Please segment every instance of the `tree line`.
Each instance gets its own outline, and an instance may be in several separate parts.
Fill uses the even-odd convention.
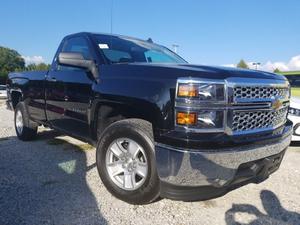
[[[249,69],[249,67],[247,63],[242,59],[241,59],[237,65],[236,67],[238,68]],[[280,73],[281,71],[277,68],[276,68],[272,71],[275,73]]]
[[[25,65],[25,61],[17,51],[9,48],[3,47],[0,46],[0,84],[5,84],[7,79],[8,73],[16,71],[31,71],[44,70],[48,70],[50,67],[50,65],[45,63],[33,64]]]

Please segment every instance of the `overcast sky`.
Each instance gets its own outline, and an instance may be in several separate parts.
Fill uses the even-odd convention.
[[[156,42],[172,48],[172,44],[179,44],[179,54],[191,63],[214,65],[224,65],[233,66],[242,58],[249,62],[262,62],[261,69],[272,70],[277,67],[282,70],[300,70],[300,0],[254,0],[250,1],[234,0],[147,0],[113,0],[113,33],[138,37],[144,39],[152,38]],[[105,32],[110,32],[111,23],[111,12],[112,0],[53,0],[49,1],[35,0],[2,0],[0,4],[1,25],[0,36],[0,46],[9,47],[15,49],[25,58],[26,62],[43,62],[50,63],[61,39],[68,34],[82,31]]]

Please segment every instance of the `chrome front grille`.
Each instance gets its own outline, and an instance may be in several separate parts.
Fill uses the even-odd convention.
[[[289,83],[284,80],[275,80],[253,79],[240,79],[230,81],[231,97],[234,106],[230,111],[228,119],[230,128],[232,134],[237,134],[254,133],[262,131],[274,130],[282,125],[286,122],[288,110],[290,94],[290,90]]]
[[[260,111],[233,111],[232,130],[234,132],[243,132],[272,128],[276,128],[284,123],[286,119],[288,111],[288,107],[286,107],[278,110]]]
[[[281,79],[269,79],[234,77],[230,77],[224,80],[220,80],[196,78],[188,78],[184,77],[177,80],[177,84],[197,84],[204,83],[224,85],[224,101],[203,101],[198,98],[179,98],[176,93],[175,104],[175,112],[185,112],[197,114],[197,126],[179,126],[175,121],[176,129],[181,131],[199,133],[225,133],[228,135],[235,135],[254,134],[262,132],[274,132],[284,125],[287,120],[287,116],[290,97],[290,86],[287,80]],[[214,129],[203,128],[203,124],[199,123],[199,117],[203,118],[202,123],[207,123],[204,121],[218,121],[218,127],[215,122],[212,126],[217,127]],[[217,112],[222,116],[217,116]]]
[[[268,99],[275,98],[286,99],[289,94],[289,88],[287,87],[273,87],[255,86],[236,86],[233,91],[234,99]]]

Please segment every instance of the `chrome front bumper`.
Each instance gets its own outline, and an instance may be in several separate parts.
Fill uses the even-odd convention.
[[[245,145],[228,149],[225,148],[221,150],[206,150],[204,149],[191,151],[186,149],[178,149],[157,143],[155,148],[156,152],[156,162],[159,176],[162,182],[180,187],[212,186],[218,188],[223,187],[231,183],[235,178],[238,170],[240,166],[246,163],[262,159],[281,153],[290,145],[292,129],[290,126],[284,136],[279,140],[266,144],[255,144]],[[255,167],[255,163],[251,166]]]

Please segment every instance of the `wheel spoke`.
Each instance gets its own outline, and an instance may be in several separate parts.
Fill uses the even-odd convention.
[[[136,173],[143,178],[146,177],[147,171],[147,164],[142,162],[138,162],[137,165],[136,169]]]
[[[123,147],[117,142],[116,142],[111,146],[110,150],[114,153],[113,154],[119,158],[120,158],[121,154],[125,153],[124,152]]]
[[[128,152],[130,153],[133,158],[137,158],[136,157],[139,151],[139,147],[135,142],[131,141],[130,140],[128,148]]]
[[[117,161],[109,164],[108,163],[108,168],[110,171],[112,176],[114,177],[120,175],[122,173],[124,173],[124,168],[123,170],[122,163]]]
[[[135,186],[135,177],[134,173],[126,172],[125,170],[124,175],[124,187],[129,189],[133,189]]]

